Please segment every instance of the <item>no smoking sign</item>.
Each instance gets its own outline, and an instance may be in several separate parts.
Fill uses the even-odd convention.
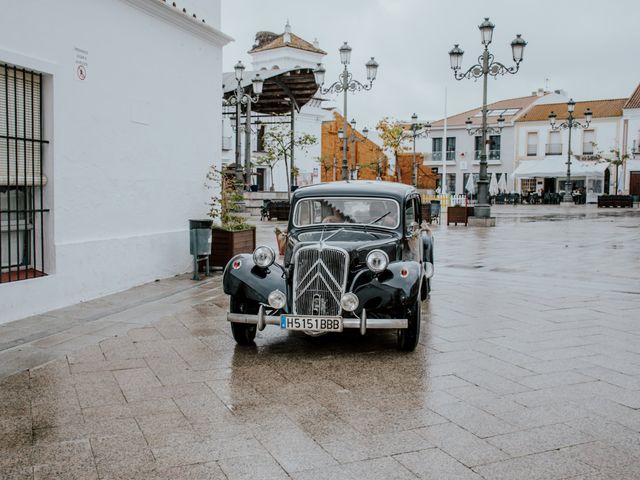
[[[79,65],[77,68],[77,78],[80,80],[85,80],[86,78],[87,73],[86,72],[86,67],[82,65]]]

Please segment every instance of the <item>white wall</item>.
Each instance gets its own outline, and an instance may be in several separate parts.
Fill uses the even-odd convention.
[[[155,16],[157,2],[149,0],[15,1],[0,17],[0,61],[43,72],[45,84],[45,138],[51,142],[46,150],[45,167],[49,180],[45,191],[51,213],[45,218],[51,231],[46,247],[51,266],[48,277],[0,285],[0,323],[122,290],[132,286],[190,270],[187,219],[205,217],[210,192],[203,186],[207,169],[220,155],[221,46],[229,40],[224,34],[203,25],[194,26],[171,11],[162,18]],[[88,51],[87,79],[83,81],[76,80],[75,47]],[[219,1],[209,1],[209,11],[219,16]]]

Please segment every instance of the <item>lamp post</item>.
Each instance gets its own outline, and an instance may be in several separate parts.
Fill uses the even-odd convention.
[[[527,44],[519,33],[511,43],[512,55],[515,66],[508,67],[495,60],[493,54],[489,52],[488,47],[492,40],[492,36],[495,25],[486,18],[479,26],[481,37],[481,42],[484,46],[484,51],[478,58],[478,63],[472,66],[464,74],[460,70],[464,51],[456,44],[449,52],[451,67],[454,72],[454,79],[459,80],[483,77],[482,127],[478,130],[481,132],[483,148],[480,159],[480,177],[478,183],[478,204],[475,208],[475,216],[481,218],[490,218],[490,212],[488,184],[486,145],[488,132],[487,119],[487,80],[489,75],[496,77],[507,73],[514,74],[519,70],[519,66],[523,58],[524,48]]]
[[[353,167],[350,171],[350,175],[352,176],[353,169],[357,171],[358,167],[357,162],[357,157],[356,152],[357,154],[356,145],[358,143],[363,142],[367,139],[369,131],[367,127],[364,128],[362,132],[364,139],[359,139],[357,135],[356,126],[356,120],[352,118],[351,123],[351,133],[349,136],[349,141],[351,142],[353,155],[352,154],[353,160]]]
[[[584,111],[585,120],[584,124],[579,122],[574,119],[573,113],[575,109],[575,102],[571,98],[567,104],[568,115],[568,119],[564,122],[557,124],[556,121],[557,116],[553,111],[548,115],[551,127],[555,132],[561,129],[568,129],[568,134],[567,171],[565,185],[565,193],[563,198],[563,202],[572,202],[573,200],[572,194],[571,169],[571,144],[572,130],[574,129],[587,128],[591,122],[592,113],[589,107]]]
[[[431,125],[428,121],[426,124],[418,124],[418,117],[416,113],[413,113],[411,120],[410,134],[407,136],[412,138],[413,151],[412,162],[412,185],[417,188],[418,186],[418,171],[416,159],[416,139],[421,136],[428,137],[431,129]]]
[[[314,71],[316,83],[319,87],[319,91],[323,94],[334,93],[343,93],[343,112],[344,120],[343,129],[345,133],[343,139],[343,152],[341,176],[343,180],[349,180],[349,172],[347,156],[348,141],[347,128],[347,96],[348,92],[354,92],[362,90],[370,90],[377,75],[378,64],[373,57],[366,63],[367,84],[364,84],[354,79],[348,69],[352,49],[345,41],[339,50],[341,62],[344,68],[337,81],[327,88],[323,88],[326,71],[322,64],[318,64],[318,66]]]
[[[262,92],[264,81],[258,73],[252,80],[253,90],[254,96],[244,92],[242,85],[242,81],[245,67],[240,60],[234,67],[235,76],[237,83],[235,93],[225,99],[226,105],[231,105],[236,107],[236,128],[235,165],[236,183],[241,184],[249,185],[251,180],[250,155],[250,145],[245,154],[245,177],[243,180],[241,160],[241,149],[240,120],[242,105],[246,105],[246,111],[245,134],[250,136],[251,105],[257,102]]]

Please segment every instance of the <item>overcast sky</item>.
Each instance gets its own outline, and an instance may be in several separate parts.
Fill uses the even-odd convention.
[[[576,100],[628,97],[640,81],[640,64],[638,60],[640,0],[457,0],[453,1],[413,0],[328,0],[311,2],[306,0],[222,0],[222,30],[236,39],[224,49],[224,71],[230,71],[238,58],[250,66],[250,57],[246,52],[251,48],[256,31],[265,30],[282,33],[288,17],[294,33],[309,41],[317,37],[321,48],[328,52],[324,62],[327,72],[327,84],[337,79],[340,67],[338,49],[344,40],[352,46],[352,69],[356,79],[366,80],[364,63],[373,55],[381,66],[373,90],[349,95],[349,117],[355,117],[361,126],[373,126],[383,115],[407,120],[415,110],[423,120],[435,120],[443,117],[445,86],[448,90],[448,115],[480,106],[482,98],[481,83],[472,80],[454,81],[449,65],[448,50],[457,42],[464,51],[463,68],[470,66],[482,52],[477,25],[488,15],[496,25],[491,49],[498,61],[511,65],[510,43],[518,32],[528,43],[519,73],[489,80],[489,101],[528,95],[532,91],[545,86],[546,78],[550,89],[564,89]]]

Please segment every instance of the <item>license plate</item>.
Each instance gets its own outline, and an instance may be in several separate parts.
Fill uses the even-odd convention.
[[[301,316],[281,315],[281,328],[289,330],[299,330],[303,331],[308,330],[315,331],[338,332],[343,332],[343,324],[342,317],[332,316],[319,317]]]

